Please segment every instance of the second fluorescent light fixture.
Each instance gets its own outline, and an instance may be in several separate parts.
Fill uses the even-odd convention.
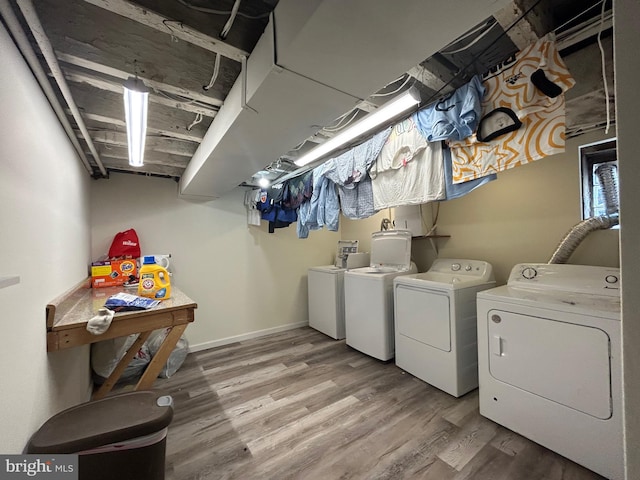
[[[355,139],[367,133],[420,103],[420,94],[413,87],[384,105],[374,112],[368,115],[348,129],[326,141],[298,159],[294,163],[300,167],[308,164],[324,156]]]
[[[147,120],[148,96],[149,91],[142,81],[136,77],[129,77],[124,84],[124,103],[126,122],[128,146],[129,164],[135,167],[143,166]]]

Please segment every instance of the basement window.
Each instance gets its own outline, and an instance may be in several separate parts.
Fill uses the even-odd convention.
[[[601,183],[597,172],[599,167],[609,167],[613,176],[616,196],[618,195],[618,167],[616,145],[616,138],[591,144],[579,146],[580,164],[581,186],[582,219],[603,215],[607,215],[605,197]]]

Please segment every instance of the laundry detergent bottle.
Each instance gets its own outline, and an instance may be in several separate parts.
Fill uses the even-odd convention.
[[[163,267],[155,263],[155,256],[144,256],[142,265],[139,272],[139,276],[138,295],[159,300],[164,300],[170,297],[171,290],[169,272]]]

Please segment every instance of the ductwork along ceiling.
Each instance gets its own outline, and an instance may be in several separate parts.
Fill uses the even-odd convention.
[[[560,51],[577,83],[567,94],[567,132],[570,137],[603,125],[607,111],[601,66],[601,51],[595,37],[600,31],[609,88],[609,109],[613,116],[612,22],[610,9],[603,13],[598,0],[458,0],[449,2],[360,0],[135,0],[0,0],[2,20],[49,94],[82,160],[95,178],[104,178],[112,171],[172,177],[180,182],[180,194],[217,198],[241,184],[252,185],[255,172],[262,172],[273,180],[295,171],[294,158],[334,135],[343,125],[361,118],[412,86],[419,89],[424,105],[453,90],[548,32],[556,32]],[[128,163],[121,83],[135,74],[151,89],[144,167],[131,167]]]

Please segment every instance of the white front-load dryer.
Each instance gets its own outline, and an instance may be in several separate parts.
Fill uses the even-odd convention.
[[[391,360],[394,356],[393,283],[395,277],[418,272],[415,264],[410,260],[411,250],[411,232],[403,230],[392,230],[373,233],[371,243],[370,266],[345,272],[344,276],[346,344],[358,350],[382,361]]]
[[[519,264],[513,268],[507,285],[481,292],[477,295],[480,414],[612,480],[621,480],[623,476],[623,452],[621,378],[621,339],[620,324],[619,269],[575,265]]]
[[[476,326],[476,292],[492,288],[495,284],[492,265],[484,261],[460,259],[436,259],[428,272],[398,277],[394,281],[395,335],[395,360],[398,367],[453,396],[458,397],[478,387]]]

